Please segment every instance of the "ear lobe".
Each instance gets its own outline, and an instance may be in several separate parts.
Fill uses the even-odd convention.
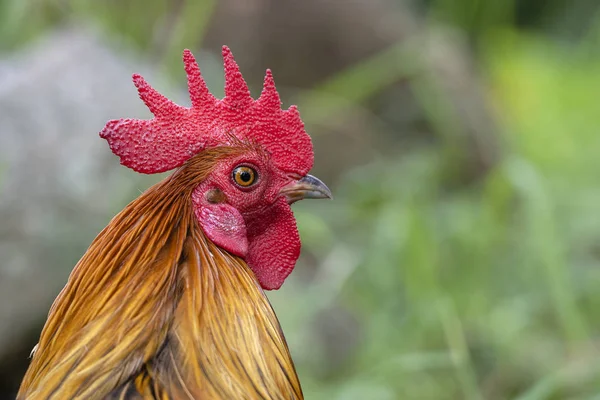
[[[211,241],[218,246],[235,255],[242,257],[247,256],[248,246],[247,231],[245,222],[242,216],[238,210],[232,206],[224,203],[212,204],[208,203],[200,206],[195,209],[195,214],[204,232]]]

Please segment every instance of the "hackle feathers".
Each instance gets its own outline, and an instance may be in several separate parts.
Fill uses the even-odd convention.
[[[245,150],[238,147],[220,147],[206,150],[192,159],[167,179],[151,188],[119,213],[98,236],[73,271],[67,284],[54,303],[17,399],[254,399],[302,399],[302,393],[291,358],[277,319],[258,283],[244,261],[223,251],[206,239],[193,216],[190,195],[194,187],[207,176],[218,160]]]

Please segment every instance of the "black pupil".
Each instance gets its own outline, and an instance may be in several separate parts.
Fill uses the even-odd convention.
[[[242,181],[247,183],[248,182],[252,179],[252,175],[249,171],[245,170],[241,172],[239,176],[241,180]]]

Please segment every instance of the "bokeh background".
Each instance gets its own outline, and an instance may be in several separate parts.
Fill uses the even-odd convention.
[[[600,4],[597,0],[302,0],[0,0],[0,398],[13,399],[51,302],[92,239],[122,207],[162,177],[139,175],[121,166],[97,134],[108,118],[149,117],[130,80],[131,72],[142,72],[158,90],[187,105],[181,49],[192,48],[213,92],[222,96],[221,44],[229,44],[255,96],[259,93],[265,68],[272,68],[285,106],[297,103],[317,149],[314,172],[332,187],[336,201],[295,204],[304,248],[296,270],[281,291],[269,293],[288,339],[307,399],[589,399],[600,400]]]

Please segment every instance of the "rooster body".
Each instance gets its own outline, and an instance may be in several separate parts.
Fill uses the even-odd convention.
[[[238,126],[218,125],[193,114],[198,127],[195,140],[203,143],[193,151],[186,141],[180,150],[162,149],[154,145],[143,148],[135,135],[158,135],[153,140],[163,146],[178,146],[161,136],[183,131],[178,124],[191,122],[140,78],[133,76],[141,96],[156,117],[153,121],[124,120],[110,121],[101,134],[124,164],[147,174],[175,166],[178,170],[133,201],[99,234],[74,269],[66,285],[53,304],[17,399],[303,399],[301,387],[281,327],[262,289],[278,289],[293,267],[299,252],[299,239],[289,204],[300,199],[330,197],[327,187],[306,173],[313,164],[309,138],[295,119],[297,114],[281,114],[275,125],[294,134],[300,157],[284,142],[263,134],[270,129],[239,117],[233,119]],[[214,104],[232,114],[241,112],[247,88],[228,49],[224,48],[226,75],[226,98],[212,103],[190,52],[184,53],[193,106]],[[274,87],[268,71],[263,95],[273,96]],[[263,104],[260,98],[246,107]],[[160,119],[166,110],[169,124]],[[153,161],[147,154],[160,154]]]

